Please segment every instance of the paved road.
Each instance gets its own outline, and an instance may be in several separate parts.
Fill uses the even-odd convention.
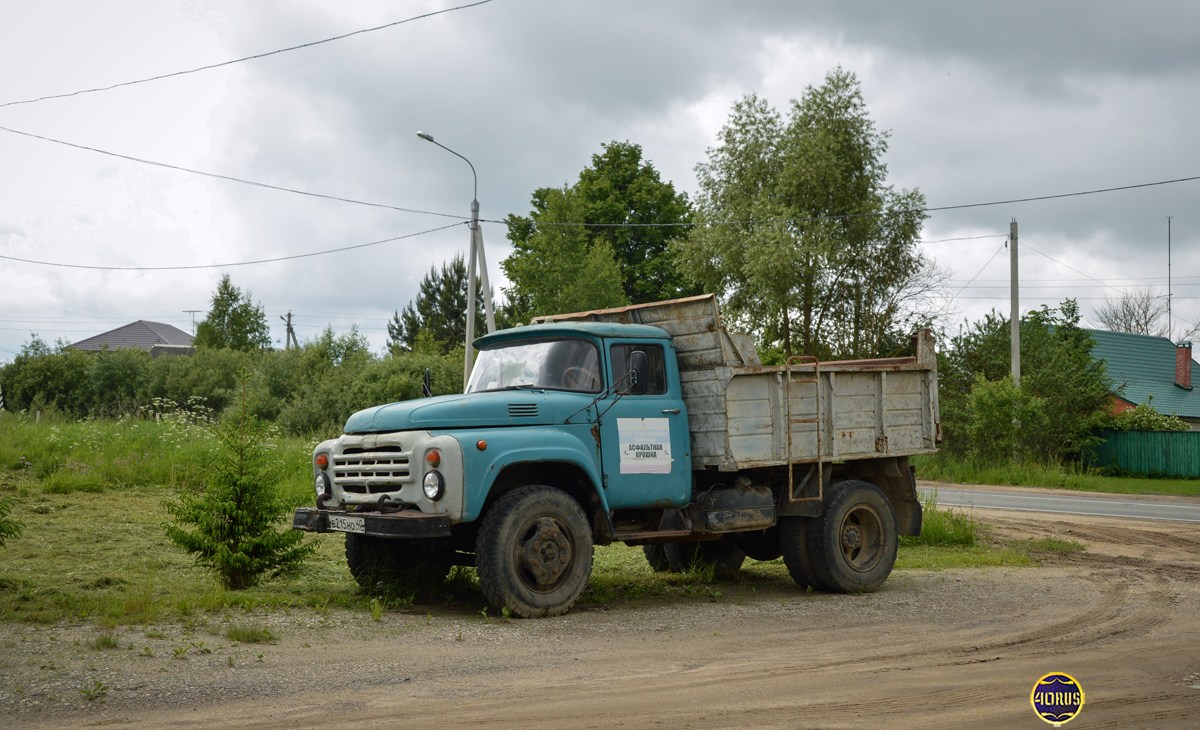
[[[1014,510],[1177,521],[1200,523],[1200,503],[1193,504],[1146,500],[1134,498],[1103,498],[1085,494],[1074,495],[1025,493],[943,488],[937,488],[937,498],[939,505],[948,506]],[[918,489],[923,498],[934,490],[922,487]]]

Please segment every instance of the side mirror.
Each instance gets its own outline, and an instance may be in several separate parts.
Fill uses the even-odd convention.
[[[649,365],[648,358],[645,351],[633,351],[629,356],[629,362],[632,374],[632,380],[628,392],[634,395],[646,394],[649,381]]]

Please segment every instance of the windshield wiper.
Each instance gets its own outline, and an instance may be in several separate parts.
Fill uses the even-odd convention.
[[[513,385],[505,386],[505,390],[521,389],[526,390],[535,390],[544,392],[545,388],[541,386],[537,386],[534,384],[517,384]]]

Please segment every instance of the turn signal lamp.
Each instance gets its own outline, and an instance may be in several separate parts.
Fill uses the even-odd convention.
[[[316,456],[315,462],[317,467],[321,469],[325,469],[328,466],[329,460],[328,456],[325,454],[320,454]]]
[[[436,449],[428,453],[426,457],[426,461],[431,468],[437,468],[440,464],[440,454]]]
[[[486,450],[487,446],[487,442],[484,440],[479,440],[476,445],[479,450]]]

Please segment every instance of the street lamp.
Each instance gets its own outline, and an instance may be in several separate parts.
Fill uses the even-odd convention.
[[[483,289],[487,330],[489,334],[495,331],[492,296],[489,284],[482,234],[479,224],[479,204],[477,198],[477,176],[474,166],[466,157],[436,141],[432,135],[418,131],[417,136],[463,159],[470,166],[474,180],[474,195],[471,204],[471,217],[470,224],[471,238],[468,271],[468,292],[464,374],[464,392],[468,383],[474,355],[473,346],[475,323],[476,272],[476,262],[478,258],[481,284]]]

